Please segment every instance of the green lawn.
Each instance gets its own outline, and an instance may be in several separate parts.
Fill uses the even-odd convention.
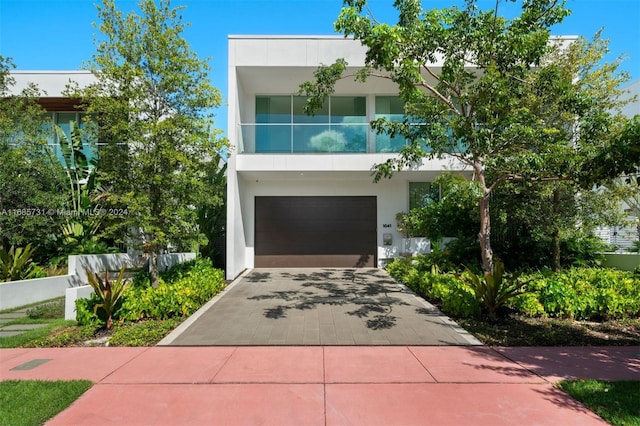
[[[0,425],[23,426],[41,425],[48,420],[66,408],[92,386],[91,381],[81,380],[74,381],[0,381]]]
[[[5,348],[28,347],[34,346],[33,342],[45,340],[50,336],[58,331],[71,327],[76,321],[67,321],[63,319],[59,319],[44,321],[37,321],[26,319],[21,319],[6,324],[26,324],[36,322],[47,322],[48,326],[32,330],[29,330],[21,334],[14,336],[0,338],[0,348]]]
[[[588,380],[571,380],[561,382],[557,385],[563,390],[607,421],[613,425],[618,426],[625,426],[640,425],[640,381],[610,381]]]

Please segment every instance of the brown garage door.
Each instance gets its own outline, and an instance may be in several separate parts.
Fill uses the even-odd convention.
[[[318,197],[289,196],[285,197],[255,197],[255,267],[374,267],[376,263],[376,252],[377,248],[376,233],[377,212],[376,197],[364,196],[324,196]]]

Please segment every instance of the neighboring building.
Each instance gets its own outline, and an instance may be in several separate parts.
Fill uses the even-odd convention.
[[[604,227],[598,227],[595,232],[597,236],[607,243],[615,247],[617,251],[624,252],[635,247],[633,243],[640,239],[640,211],[634,211],[634,206],[622,202],[620,207],[627,215],[628,226]],[[626,99],[636,98],[634,102],[629,103],[622,108],[622,113],[628,117],[632,117],[636,115],[640,115],[640,79],[627,85],[624,89],[628,92],[623,96]],[[637,209],[640,202],[640,194],[637,194],[635,205]]]
[[[371,78],[364,84],[347,77],[338,83],[325,108],[312,117],[303,113],[305,99],[297,95],[300,83],[313,79],[313,72],[321,64],[331,64],[338,58],[345,58],[352,71],[364,65],[365,51],[360,42],[338,36],[229,36],[228,135],[233,150],[228,163],[227,251],[227,278],[233,278],[249,267],[381,267],[385,260],[400,255],[402,236],[397,232],[396,214],[417,205],[416,199],[429,193],[431,182],[445,170],[464,170],[454,158],[425,161],[411,170],[396,173],[392,179],[373,183],[371,172],[373,166],[395,156],[404,143],[404,139],[375,134],[367,124],[377,117],[401,120],[403,109],[395,84],[388,80]]]
[[[64,95],[67,84],[73,81],[83,87],[96,81],[90,71],[11,71],[11,77],[15,79],[15,84],[11,89],[13,93],[19,93],[30,84],[36,84],[42,93],[38,101],[51,117],[53,123],[61,127],[69,138],[70,134],[70,122],[82,123],[84,112],[74,107],[79,102]],[[51,128],[48,144],[50,148],[60,156],[59,145],[54,131]],[[85,146],[85,154],[89,157],[94,157],[96,147]]]

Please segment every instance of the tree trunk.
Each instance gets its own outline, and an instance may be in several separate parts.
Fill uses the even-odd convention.
[[[491,227],[490,216],[489,199],[490,193],[484,189],[484,194],[480,200],[479,207],[480,205],[480,231],[478,235],[480,244],[482,265],[483,271],[493,274],[494,270],[493,255],[491,244]]]
[[[494,273],[493,252],[491,246],[491,235],[490,200],[491,190],[487,187],[485,179],[484,170],[481,161],[474,162],[474,170],[479,183],[480,183],[483,194],[479,201],[480,217],[480,230],[478,236],[481,252],[481,258],[483,271],[492,274]]]
[[[158,261],[158,250],[155,248],[151,248],[149,255],[149,260],[150,278],[152,287],[157,288],[159,284]]]
[[[561,267],[560,262],[560,244],[559,231],[555,230],[552,235],[552,252],[553,262],[552,267],[553,271],[559,271]]]
[[[557,228],[553,230],[552,237],[552,267],[553,271],[559,271],[561,266],[560,263],[560,246],[559,231]],[[556,187],[553,192],[552,206],[552,210],[553,218],[557,218],[557,213],[560,209],[559,205],[560,201],[560,190]]]

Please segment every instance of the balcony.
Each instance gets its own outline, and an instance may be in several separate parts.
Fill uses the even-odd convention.
[[[368,123],[306,123],[302,124],[286,123],[267,123],[263,124],[239,124],[237,150],[239,154],[345,154],[372,153],[390,153],[399,152],[406,143],[405,139],[401,137],[390,138],[386,135],[377,135],[370,127]]]

